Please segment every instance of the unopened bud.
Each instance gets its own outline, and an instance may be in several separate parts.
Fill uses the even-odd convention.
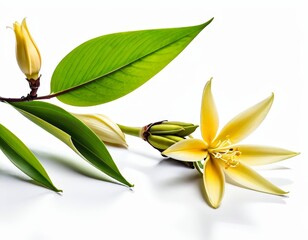
[[[193,133],[198,126],[190,123],[171,121],[159,121],[161,122],[156,122],[148,125],[143,128],[141,135],[144,140],[149,142],[152,146],[160,151],[163,151],[175,143],[182,140],[186,137]]]
[[[104,143],[126,147],[127,147],[127,142],[126,144],[125,136],[119,126],[106,116],[101,114],[72,114],[78,118],[90,128]]]
[[[184,139],[184,138],[176,136],[170,135],[165,135],[161,136],[157,135],[149,135],[147,141],[155,148],[161,151],[163,151],[168,148],[175,143],[179,141]]]
[[[164,135],[167,134],[176,134],[182,131],[184,131],[184,128],[180,126],[176,125],[168,124],[161,123],[163,124],[155,125],[153,125],[150,129],[149,131],[153,134],[159,135],[160,134]]]
[[[188,136],[193,133],[198,126],[193,124],[189,123],[174,121],[162,121],[158,122],[152,123],[141,128],[139,127],[131,127],[122,125],[118,125],[124,133],[134,136],[139,137],[146,141],[153,147],[161,152],[162,152],[174,144],[184,139]],[[182,162],[190,168],[194,168],[193,163],[191,162]]]
[[[26,76],[28,80],[38,80],[40,76],[39,75],[40,70],[41,66],[41,57],[38,48],[29,32],[26,22],[26,19],[23,19],[22,23],[15,22],[13,25],[13,29],[15,34],[16,40],[16,58],[19,66],[21,70]]]
[[[183,137],[187,136],[191,134],[195,131],[198,126],[191,123],[180,122],[176,121],[165,121],[161,124],[164,125],[166,125],[167,128],[168,124],[170,126],[176,126],[182,130],[175,132],[174,131],[174,135]],[[155,125],[152,127],[156,126],[158,125]]]

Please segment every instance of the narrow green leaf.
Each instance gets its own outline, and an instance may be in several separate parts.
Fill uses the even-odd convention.
[[[125,95],[131,92],[142,85],[160,71],[176,57],[213,19],[203,24],[189,27],[135,31],[118,33],[106,35],[92,39],[78,46],[62,59],[54,71],[51,82],[51,92],[56,94],[64,92],[58,96],[59,100],[67,104],[78,106],[89,106],[96,105],[112,101]]]
[[[65,143],[84,159],[106,174],[127,186],[133,186],[121,174],[109,153],[103,142],[96,136],[94,132],[78,119],[60,107],[45,102],[35,101],[30,102],[10,103],[12,105],[22,114],[29,119],[41,127],[61,140]]]
[[[23,172],[37,182],[47,188],[57,192],[62,192],[62,190],[57,189],[53,184],[45,170],[38,160],[34,155],[21,140],[10,131],[2,125],[0,123],[0,148],[3,152],[13,164],[17,167]]]

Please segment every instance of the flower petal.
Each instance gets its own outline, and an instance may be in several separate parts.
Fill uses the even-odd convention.
[[[29,71],[30,69],[30,73],[29,74],[31,75],[36,72],[38,73],[40,71],[41,65],[41,56],[38,48],[29,31],[26,23],[26,19],[24,18],[21,24],[21,30],[25,40],[27,55],[30,66]]]
[[[280,148],[263,146],[245,145],[237,145],[236,148],[238,148],[241,153],[239,160],[244,163],[248,165],[263,165],[272,163],[284,160],[295,156],[299,154],[299,153],[294,152],[284,149]]]
[[[264,178],[252,169],[244,164],[243,163],[239,163],[236,167],[230,167],[226,169],[224,169],[225,174],[229,177],[236,183],[244,187],[257,191],[278,195],[283,195],[287,193],[270,182]],[[218,164],[225,165],[223,164],[225,163],[221,162]]]
[[[28,72],[29,67],[30,68],[29,64],[28,57],[26,50],[26,42],[22,33],[21,25],[17,22],[16,21],[13,25],[13,27],[16,39],[16,58],[19,66],[22,72]]]
[[[197,139],[185,139],[183,140],[178,142],[173,145],[164,151],[163,150],[162,154],[177,160],[184,161],[189,161],[191,162],[204,160],[207,156],[207,145],[204,141]]]
[[[215,137],[218,129],[219,123],[218,115],[215,104],[212,94],[211,89],[211,78],[207,83],[204,88],[202,101],[201,110],[200,122],[201,122],[200,126],[203,139],[204,139],[209,145]]]
[[[207,162],[204,165],[204,170],[203,179],[206,196],[209,204],[214,208],[218,208],[220,205],[224,192],[224,185],[225,180],[224,178],[224,174],[220,166],[214,161],[210,158],[209,158]]]
[[[217,144],[220,142],[228,141],[232,144],[239,142],[255,130],[262,122],[266,116],[270,109],[274,99],[273,93],[271,96],[255,105],[250,108],[239,114],[228,123],[225,126],[221,131],[215,140],[213,145]]]

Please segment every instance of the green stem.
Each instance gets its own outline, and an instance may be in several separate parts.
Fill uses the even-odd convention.
[[[126,134],[137,137],[141,137],[140,135],[140,131],[143,129],[139,127],[131,127],[118,124],[118,125],[122,131]]]

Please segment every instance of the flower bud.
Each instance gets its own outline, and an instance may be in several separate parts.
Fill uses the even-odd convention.
[[[168,148],[172,145],[184,139],[188,136],[193,133],[198,126],[190,123],[171,121],[162,121],[158,122],[152,123],[141,128],[139,127],[131,127],[117,124],[123,132],[127,134],[141,138],[146,141],[154,148],[161,152],[162,152]],[[194,168],[193,163],[191,162],[182,162],[190,168]]]
[[[151,145],[155,148],[161,151],[163,151],[165,150],[175,143],[184,139],[184,138],[178,136],[168,135],[158,136],[160,135],[149,135],[147,140],[150,144]]]
[[[182,140],[187,136],[194,132],[198,125],[196,125],[189,123],[170,121],[162,121],[154,123],[144,126],[141,132],[141,137],[148,142],[152,146],[160,151],[163,151],[175,143]]]
[[[168,135],[173,135],[183,137],[187,136],[191,134],[195,131],[198,126],[191,123],[180,122],[176,121],[163,121],[159,124],[156,124],[152,125],[149,131],[153,134],[157,134],[163,135],[167,134]],[[159,133],[157,133],[158,128],[160,130]]]
[[[127,142],[126,144],[125,136],[121,130],[116,123],[114,123],[111,119],[104,115],[100,114],[72,114],[88,126],[104,143],[126,147],[127,147]]]
[[[41,66],[41,58],[40,53],[34,41],[29,32],[25,19],[23,19],[22,23],[15,22],[13,25],[13,29],[15,34],[16,40],[16,56],[18,64],[21,70],[26,76],[28,80],[39,80],[39,73]]]

